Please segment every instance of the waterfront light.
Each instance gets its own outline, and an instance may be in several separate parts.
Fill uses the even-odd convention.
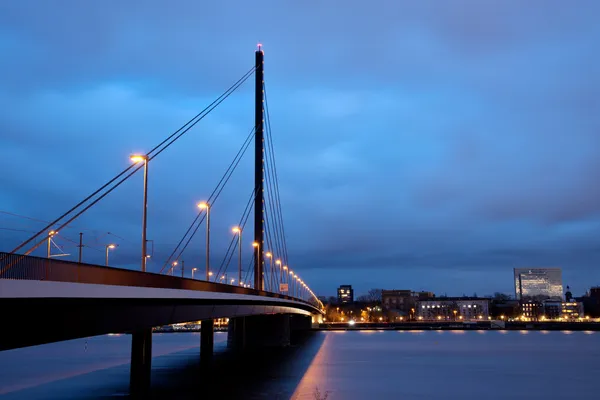
[[[355,325],[355,321],[353,320],[351,320],[347,323],[352,326]]]

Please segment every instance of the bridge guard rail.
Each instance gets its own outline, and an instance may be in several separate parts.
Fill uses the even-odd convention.
[[[319,309],[318,305],[307,301],[276,293],[230,285],[140,271],[60,260],[0,252],[0,279],[29,280],[63,282],[141,287],[188,290],[254,295],[299,301],[308,304]]]

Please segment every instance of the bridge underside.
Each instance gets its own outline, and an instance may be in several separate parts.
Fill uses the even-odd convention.
[[[9,294],[6,286],[7,280],[0,283],[0,304],[4,328],[0,345],[0,350],[4,350],[104,334],[122,332],[134,332],[161,325],[226,317],[231,318],[258,315],[293,314],[309,316],[319,313],[309,305],[298,302],[260,296],[209,293],[178,290],[175,297],[171,289],[141,288],[135,288],[55,282],[21,281],[12,281]],[[18,289],[13,285],[30,287],[21,293],[37,293],[37,297],[12,297]],[[87,298],[79,293],[82,289],[86,290]],[[70,296],[69,292],[78,292],[79,296]]]

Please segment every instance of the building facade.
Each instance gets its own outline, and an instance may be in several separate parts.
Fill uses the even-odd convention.
[[[382,304],[385,309],[389,311],[394,311],[398,313],[398,316],[409,317],[413,318],[416,314],[417,301],[424,300],[432,299],[436,296],[431,292],[416,292],[409,290],[382,290]]]
[[[515,296],[516,300],[529,300],[542,301],[547,299],[558,300],[562,300],[563,296],[562,273],[561,268],[514,268]]]
[[[349,303],[353,303],[354,301],[354,293],[351,285],[340,285],[337,291],[338,299],[338,303],[343,304]]]
[[[475,297],[463,298],[450,298],[423,300],[417,302],[417,315],[419,320],[430,321],[440,320],[443,321],[463,321],[489,319],[489,306],[490,300],[486,298],[473,298]]]

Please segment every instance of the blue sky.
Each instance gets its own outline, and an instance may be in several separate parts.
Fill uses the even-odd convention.
[[[562,266],[564,282],[577,294],[600,282],[600,103],[598,3],[584,0],[572,5],[558,1],[475,1],[419,2],[386,1],[362,2],[221,2],[217,4],[190,2],[85,2],[60,0],[53,2],[20,1],[0,3],[0,136],[0,249],[9,250],[44,224],[7,213],[51,221],[125,167],[131,152],[147,151],[198,112],[253,65],[256,42],[264,43],[266,80],[291,267],[298,271],[318,294],[333,295],[338,284],[353,284],[358,295],[373,287],[424,290],[450,294],[512,292],[512,268],[524,266]],[[155,242],[155,259],[148,268],[158,270],[195,215],[194,204],[208,196],[253,125],[253,87],[249,82],[150,166],[148,236]],[[113,241],[120,245],[110,256],[115,266],[133,267],[137,264],[140,231],[142,176],[138,174],[61,234],[64,251],[77,254],[72,242],[82,230],[87,244],[98,249]],[[219,263],[253,186],[252,158],[248,154],[215,207],[212,222],[214,263]],[[198,235],[184,258],[189,266],[203,265],[203,235]],[[87,248],[85,261],[103,263],[103,251]],[[251,234],[245,235],[245,248],[250,249]]]

